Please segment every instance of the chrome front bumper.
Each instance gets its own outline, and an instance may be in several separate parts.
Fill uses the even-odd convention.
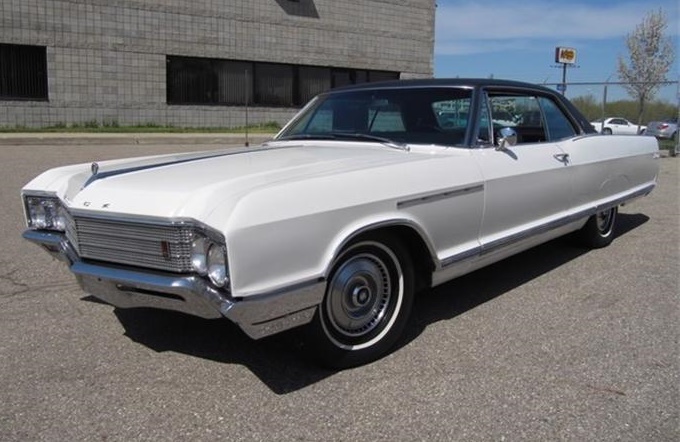
[[[91,263],[81,260],[63,234],[28,230],[23,233],[24,238],[40,246],[57,259],[66,262],[85,292],[118,308],[148,307],[177,311],[208,319],[225,317],[236,323],[250,338],[257,339],[308,323],[312,320],[314,314],[324,295],[325,283],[320,280],[267,294],[250,296],[246,298],[235,298],[227,293],[217,290],[200,277],[192,275],[183,275],[145,270],[101,263]]]

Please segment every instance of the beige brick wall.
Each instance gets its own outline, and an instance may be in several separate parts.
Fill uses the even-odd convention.
[[[165,55],[177,55],[379,70],[400,71],[405,78],[433,76],[434,0],[244,0],[240,1],[214,0],[0,0],[0,42],[47,46],[49,102],[0,101],[0,126],[41,126],[92,121],[126,124],[154,123],[182,126],[238,126],[244,123],[244,108],[219,106],[167,106]],[[296,109],[255,108],[250,110],[250,121],[286,121]]]

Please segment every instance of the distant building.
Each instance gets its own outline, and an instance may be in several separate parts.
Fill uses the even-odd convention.
[[[52,0],[0,0],[0,126],[22,126],[33,127],[90,123],[118,125],[152,124],[182,126],[240,126],[245,124],[245,106],[248,102],[250,123],[286,120],[313,95],[340,85],[397,78],[432,77],[435,0]]]

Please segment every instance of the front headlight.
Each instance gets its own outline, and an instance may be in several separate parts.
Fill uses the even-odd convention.
[[[226,253],[226,248],[219,243],[205,236],[201,233],[196,233],[192,245],[191,263],[194,271],[201,276],[207,276],[210,281],[217,287],[224,287],[228,285],[229,281]]]
[[[63,232],[66,228],[66,211],[57,198],[51,197],[45,197],[27,196],[25,199],[26,214],[28,227],[32,229],[42,229],[59,231]]]
[[[203,276],[207,275],[208,271],[207,258],[208,250],[211,243],[208,238],[197,235],[192,243],[192,248],[191,261],[193,269],[200,275]]]
[[[224,287],[228,282],[226,254],[226,250],[223,246],[216,244],[212,244],[209,249],[207,261],[208,267],[208,276],[213,284],[219,287]]]

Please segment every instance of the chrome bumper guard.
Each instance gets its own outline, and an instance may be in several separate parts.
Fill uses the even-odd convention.
[[[236,298],[214,288],[199,276],[181,275],[99,263],[89,263],[81,260],[64,235],[56,232],[45,232],[28,230],[23,233],[24,238],[40,246],[57,259],[66,262],[76,277],[83,291],[118,308],[129,308],[146,307],[177,311],[208,319],[225,317],[237,324],[250,338],[259,339],[310,322],[324,295],[325,283],[320,280],[263,295],[256,295],[245,298]]]

